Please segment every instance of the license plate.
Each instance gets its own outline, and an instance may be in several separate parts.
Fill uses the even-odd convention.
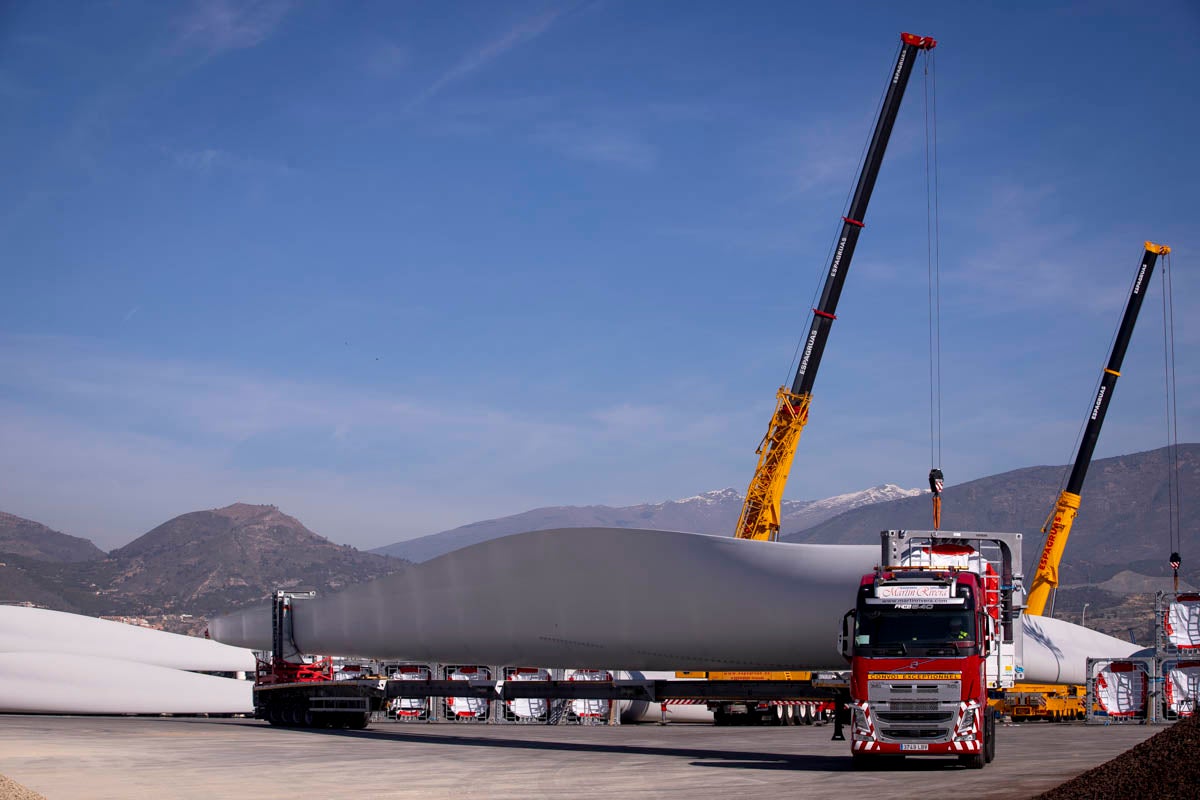
[[[928,751],[929,747],[928,744],[921,743],[919,744],[901,744],[901,751]]]

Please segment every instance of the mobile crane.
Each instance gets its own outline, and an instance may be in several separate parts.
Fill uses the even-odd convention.
[[[1065,488],[1058,497],[1055,508],[1042,530],[1047,537],[1030,586],[1026,614],[1042,616],[1058,583],[1058,568],[1081,501],[1081,491],[1120,371],[1153,269],[1159,256],[1170,253],[1170,247],[1147,241],[1142,258],[1107,365],[1104,369],[1096,396],[1091,406],[1085,429],[1074,464]]]
[[[757,451],[759,461],[748,489],[735,533],[737,538],[775,541],[779,533],[781,522],[781,502],[800,436],[807,422],[814,381],[836,314],[836,308],[866,215],[867,208],[893,127],[918,53],[936,47],[934,38],[901,33],[901,46],[849,208],[846,214],[818,304],[814,309],[811,324],[791,388],[781,387],[777,393],[777,404],[767,433]]]
[[[918,54],[936,47],[936,39],[902,32],[900,48],[846,215],[817,306],[812,311],[812,320],[791,388],[781,386],[768,430],[757,451],[759,459],[735,529],[735,538],[776,541],[781,528],[781,503],[800,436],[806,424],[815,379],[836,315],[836,309],[864,222],[867,209],[898,112]],[[770,703],[710,702],[717,724],[728,724],[742,720],[769,724],[787,720],[792,708]],[[812,672],[799,670],[793,672],[677,673],[680,678],[704,677],[716,681],[741,679],[811,681]],[[828,711],[822,705],[821,716]]]
[[[1055,507],[1042,529],[1046,539],[1031,582],[1026,611],[1028,615],[1043,616],[1059,582],[1058,568],[1081,501],[1081,491],[1115,387],[1152,272],[1159,256],[1170,253],[1170,247],[1147,241],[1115,340],[1096,395],[1091,405],[1085,429],[1073,467],[1065,487],[1058,496]],[[1085,687],[1072,685],[1020,683],[1006,690],[998,700],[993,701],[993,707],[1014,719],[1042,719],[1056,721],[1085,717]]]

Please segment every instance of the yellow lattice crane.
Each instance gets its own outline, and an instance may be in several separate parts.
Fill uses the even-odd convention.
[[[1097,393],[1090,407],[1088,420],[1070,476],[1042,530],[1046,537],[1027,599],[1027,615],[1042,616],[1059,582],[1058,570],[1072,526],[1081,502],[1081,491],[1120,371],[1154,266],[1159,256],[1170,253],[1170,247],[1147,241],[1108,363],[1103,372]]]
[[[768,431],[758,449],[759,461],[746,495],[735,533],[737,538],[773,541],[778,537],[781,523],[781,502],[800,436],[807,422],[814,380],[836,315],[835,311],[864,221],[868,205],[900,105],[918,53],[936,47],[936,40],[904,32],[901,36],[901,46],[858,180],[824,284],[819,303],[814,309],[811,325],[791,388],[781,387],[777,394],[777,402]]]

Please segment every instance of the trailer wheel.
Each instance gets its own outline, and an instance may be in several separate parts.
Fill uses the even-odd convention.
[[[269,704],[264,711],[264,715],[269,724],[273,726],[278,726],[282,725],[282,721],[279,707],[274,704]]]
[[[363,712],[361,713],[353,713],[348,715],[348,721],[347,728],[354,730],[362,730],[368,727],[370,720],[370,712]]]

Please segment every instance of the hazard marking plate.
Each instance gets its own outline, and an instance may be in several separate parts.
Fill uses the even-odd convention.
[[[928,751],[930,745],[923,743],[907,743],[901,745],[901,751]]]

